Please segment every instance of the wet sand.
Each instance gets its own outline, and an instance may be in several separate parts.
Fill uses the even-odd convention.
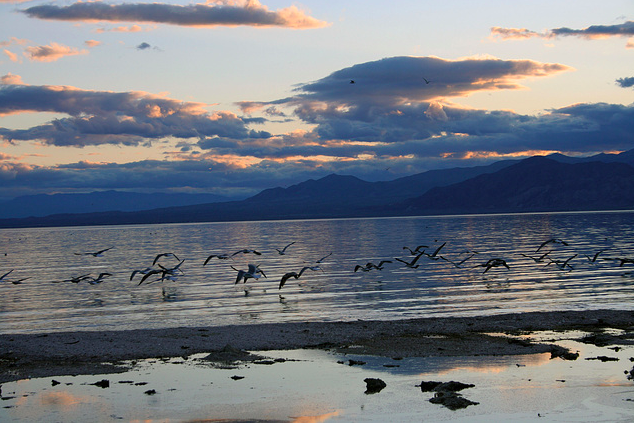
[[[587,342],[606,345],[634,345],[634,310],[595,310],[510,314],[476,317],[431,318],[385,321],[319,322],[251,325],[221,327],[171,328],[151,330],[64,332],[40,334],[0,334],[0,383],[30,378],[65,375],[113,373],[130,367],[121,361],[154,358],[187,356],[198,353],[218,354],[218,359],[244,359],[240,351],[286,350],[304,348],[314,348],[387,357],[425,357],[495,355],[516,355],[549,352],[554,355],[566,354],[560,347],[546,343],[513,340],[506,337],[490,335],[497,333],[517,334],[545,330],[560,331],[581,330],[595,334]],[[620,329],[624,331],[618,336],[608,335],[606,329]]]
[[[122,360],[187,356],[198,353],[220,354],[219,359],[227,359],[228,351],[280,350],[306,348],[328,349],[333,351],[389,357],[406,357],[508,355],[543,353],[562,354],[561,348],[550,344],[510,340],[506,337],[489,335],[495,333],[519,334],[534,331],[552,330],[557,331],[582,330],[597,334],[595,341],[606,344],[634,344],[634,310],[593,310],[511,314],[477,317],[430,318],[389,321],[317,322],[193,328],[175,328],[121,331],[69,332],[38,334],[0,334],[0,383],[29,378],[63,375],[110,373],[125,370]],[[617,337],[603,334],[609,328],[626,330]]]

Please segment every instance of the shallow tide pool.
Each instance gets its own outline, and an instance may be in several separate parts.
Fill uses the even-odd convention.
[[[550,359],[550,353],[514,356],[391,358],[337,354],[319,350],[263,351],[254,353],[268,357],[267,364],[243,363],[236,366],[219,366],[203,359],[204,354],[183,358],[145,360],[133,362],[129,371],[115,374],[64,376],[22,380],[3,384],[0,417],[1,422],[32,421],[152,422],[243,421],[316,422],[339,421],[372,422],[399,421],[522,421],[609,422],[630,421],[634,411],[634,381],[628,380],[625,374],[633,365],[634,347],[598,347],[569,340],[560,334],[545,333],[538,338],[553,341],[552,336],[558,336],[557,343],[581,354],[577,360]],[[433,392],[422,392],[418,386],[423,381],[456,381],[476,385],[458,392],[465,398],[478,403],[456,411],[430,402]],[[387,384],[379,393],[367,394],[365,378],[379,378]]]

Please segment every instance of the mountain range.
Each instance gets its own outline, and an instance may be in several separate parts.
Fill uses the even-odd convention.
[[[634,149],[618,154],[601,154],[586,158],[576,158],[558,154],[545,157],[537,156],[522,160],[503,160],[487,166],[433,170],[389,181],[370,182],[351,176],[332,174],[317,180],[310,179],[292,186],[267,189],[247,199],[236,201],[223,201],[214,196],[209,199],[192,197],[190,204],[177,204],[184,199],[155,194],[140,195],[145,210],[135,209],[99,210],[87,213],[75,213],[80,210],[78,205],[45,216],[19,217],[0,219],[0,227],[16,227],[197,222],[212,221],[267,220],[422,215],[481,213],[536,212],[634,209]],[[99,199],[115,198],[124,194],[140,196],[134,193],[111,192],[79,194],[74,198],[80,203],[91,197],[93,204],[101,204]],[[71,195],[64,199],[68,205],[72,204]],[[147,207],[156,204],[170,207]],[[115,204],[104,200],[103,204]],[[13,202],[25,201],[18,198]]]

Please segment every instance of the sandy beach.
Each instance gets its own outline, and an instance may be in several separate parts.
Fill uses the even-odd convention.
[[[606,345],[634,344],[634,311],[620,310],[595,310],[589,311],[540,312],[476,317],[431,318],[385,321],[320,322],[250,325],[219,327],[173,328],[150,330],[65,332],[38,334],[0,334],[0,383],[35,377],[106,373],[112,373],[124,370],[121,361],[165,357],[183,357],[198,353],[220,354],[218,359],[229,359],[227,351],[241,350],[245,351],[314,348],[387,357],[411,357],[503,355],[513,355],[550,352],[555,355],[566,354],[559,347],[546,343],[514,340],[493,334],[522,334],[543,330],[562,331],[581,330],[595,334],[586,341]],[[606,334],[606,329],[622,329],[622,333],[617,336]]]

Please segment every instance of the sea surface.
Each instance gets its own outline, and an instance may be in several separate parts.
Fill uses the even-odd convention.
[[[0,333],[39,333],[52,331],[117,330],[149,328],[211,326],[281,322],[392,319],[444,316],[492,315],[511,312],[606,309],[634,309],[634,249],[634,212],[602,212],[276,221],[13,229],[0,229],[0,277],[11,270],[0,282]],[[174,280],[159,280],[159,273],[140,283],[143,274],[131,275],[134,270],[175,266],[182,262]],[[246,270],[249,264],[258,265],[265,276],[236,283],[237,270]],[[355,266],[389,260],[381,270],[355,271]],[[111,273],[98,283],[69,281],[85,274],[97,279],[100,273]],[[419,245],[424,253],[412,268],[395,259],[411,262],[415,257],[405,247],[414,250]],[[298,272],[304,267],[310,267],[297,279],[291,277],[280,290],[281,277],[288,272]],[[508,266],[485,267],[489,259],[503,259]],[[229,259],[212,258],[204,265],[210,255],[230,254]],[[283,255],[277,251],[292,242]],[[173,253],[160,257],[153,266],[157,254]],[[236,253],[245,249],[260,253]],[[108,249],[100,255],[87,254]]]

